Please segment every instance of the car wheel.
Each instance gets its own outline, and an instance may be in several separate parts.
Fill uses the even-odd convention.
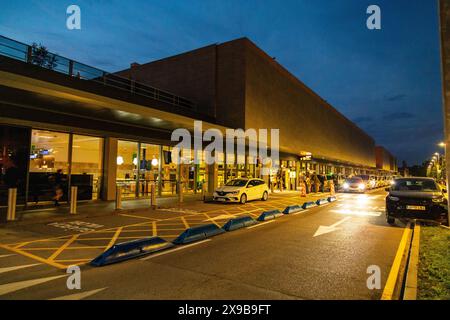
[[[387,223],[391,225],[394,225],[395,223],[395,218],[390,216],[391,215],[387,215]]]
[[[267,201],[268,199],[268,192],[266,191],[264,191],[262,198],[263,201]]]
[[[245,204],[247,202],[247,198],[246,194],[242,194],[240,199],[240,203],[243,204]]]

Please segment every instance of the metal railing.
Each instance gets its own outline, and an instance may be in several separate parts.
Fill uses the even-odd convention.
[[[80,79],[99,83],[111,87],[129,92],[133,94],[153,99],[180,107],[195,110],[195,104],[187,99],[170,93],[118,75],[66,58],[50,52],[46,52],[44,57],[40,55],[37,48],[0,35],[0,55],[1,55],[35,65]]]

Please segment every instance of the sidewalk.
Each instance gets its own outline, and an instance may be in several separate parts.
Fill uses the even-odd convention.
[[[122,210],[115,210],[115,201],[105,201],[79,202],[77,205],[77,214],[71,215],[69,204],[64,204],[59,207],[49,207],[28,210],[24,211],[16,211],[17,221],[5,223],[0,223],[0,227],[7,225],[24,225],[37,222],[45,222],[62,221],[87,217],[95,217],[113,215],[118,213],[131,212],[138,210],[150,210],[150,198],[146,198],[142,199],[132,199],[122,200]],[[178,197],[163,197],[155,199],[158,208],[178,206]],[[194,201],[201,201],[203,197],[199,194],[197,195],[184,195],[184,203],[188,203]]]
[[[69,204],[65,204],[58,207],[49,207],[28,210],[24,211],[19,210],[16,212],[17,220],[13,222],[0,223],[0,227],[19,225],[26,225],[36,223],[44,223],[60,221],[76,220],[82,218],[109,216],[128,212],[132,213],[145,210],[148,213],[152,211],[156,213],[150,206],[150,198],[134,199],[122,200],[122,209],[118,210],[115,209],[115,201],[79,202],[77,206],[77,214],[70,214],[70,208]],[[191,194],[189,195],[184,195],[181,208],[188,210],[193,209],[200,204],[208,204],[217,205],[217,203],[203,202],[202,194]],[[161,197],[156,199],[157,209],[180,208],[178,201],[178,197]],[[275,198],[282,197],[298,197],[299,201],[306,198],[301,198],[298,191],[288,191],[276,191],[270,195]],[[328,197],[330,193],[309,193],[307,198],[311,198]],[[230,203],[222,203],[219,205],[234,205]]]

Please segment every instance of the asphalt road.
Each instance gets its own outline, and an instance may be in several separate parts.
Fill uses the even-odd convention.
[[[55,269],[22,256],[18,257],[7,250],[0,249],[0,299],[200,299],[376,299],[380,298],[401,238],[404,226],[398,223],[397,227],[386,225],[384,214],[384,190],[367,194],[339,194],[339,201],[294,215],[286,215],[271,222],[258,225],[252,228],[230,232],[193,245],[181,247],[139,259],[99,268],[84,266],[81,273],[81,290],[69,290],[66,286],[67,276],[64,271]],[[381,271],[381,289],[369,290],[366,283],[368,277],[367,268],[373,265],[379,266]],[[10,269],[9,260],[20,269]]]

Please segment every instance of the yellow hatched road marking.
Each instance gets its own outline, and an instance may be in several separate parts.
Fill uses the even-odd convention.
[[[212,218],[207,214],[205,213],[203,213],[207,218],[209,220],[213,223],[220,228],[221,226]]]
[[[50,261],[54,260],[58,255],[68,247],[77,239],[79,235],[78,234],[73,236],[69,239],[69,240],[65,242],[62,246],[51,255],[48,259]]]
[[[403,234],[392,265],[381,297],[381,300],[392,300],[400,269],[401,264],[407,243],[408,238],[411,232],[410,223],[408,223],[403,232]]]
[[[64,265],[56,262],[54,261],[50,261],[41,257],[31,254],[20,249],[18,249],[4,245],[0,245],[1,248],[20,254],[27,257],[38,261],[46,264],[50,265],[59,269],[67,269],[67,266]]]
[[[184,216],[181,216],[181,219],[186,228],[190,228],[190,227],[186,220]]]
[[[118,227],[115,233],[111,239],[109,243],[105,249],[105,251],[107,250],[114,245],[114,244],[122,231],[123,227]]]
[[[141,216],[128,214],[119,214],[122,216],[137,218],[148,220],[156,221],[157,219]]]

